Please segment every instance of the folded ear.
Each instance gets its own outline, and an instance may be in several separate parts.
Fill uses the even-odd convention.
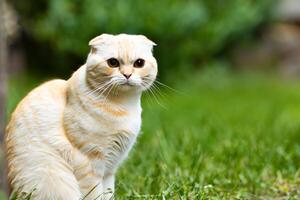
[[[92,46],[100,45],[105,42],[105,41],[113,36],[114,35],[106,34],[102,34],[98,36],[89,41],[89,46],[94,47]]]
[[[137,36],[139,39],[147,44],[152,46],[156,46],[156,43],[155,43],[146,37],[147,36],[141,35],[137,35]]]

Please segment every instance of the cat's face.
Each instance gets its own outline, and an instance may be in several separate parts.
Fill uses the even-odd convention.
[[[130,91],[142,91],[147,89],[151,86],[155,79],[157,74],[157,63],[152,54],[152,49],[155,44],[144,36],[140,35],[128,35],[126,34],[114,35],[103,34],[90,41],[91,50],[86,63],[87,69],[86,80],[87,78],[87,83],[91,88],[100,92],[111,91],[127,92]]]

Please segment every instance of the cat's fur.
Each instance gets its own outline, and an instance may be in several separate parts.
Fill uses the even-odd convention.
[[[124,34],[116,35],[103,34],[90,41],[91,50],[86,63],[75,72],[69,80],[53,80],[45,83],[30,92],[19,104],[13,113],[6,132],[6,145],[8,165],[8,177],[14,192],[32,192],[32,199],[45,200],[77,200],[90,193],[85,199],[94,199],[98,197],[109,199],[114,189],[114,178],[117,167],[126,156],[134,143],[140,130],[141,122],[141,111],[140,100],[142,91],[146,90],[154,82],[157,72],[157,64],[152,52],[153,42],[140,35],[128,35]],[[107,65],[107,60],[113,57],[119,60],[121,66],[113,68]],[[140,58],[145,60],[145,65],[140,68],[134,67],[134,62]],[[128,81],[123,74],[132,74]]]

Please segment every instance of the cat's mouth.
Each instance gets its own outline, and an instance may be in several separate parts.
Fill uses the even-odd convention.
[[[127,82],[120,84],[122,86],[133,86],[131,83]]]
[[[128,86],[132,87],[137,86],[137,84],[130,82],[132,81],[127,80],[126,82],[120,83],[120,86]]]

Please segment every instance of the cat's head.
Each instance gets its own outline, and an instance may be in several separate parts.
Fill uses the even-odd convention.
[[[91,88],[100,92],[103,92],[111,90],[124,92],[135,91],[142,91],[149,88],[155,80],[157,73],[157,63],[155,58],[153,57],[152,50],[155,43],[148,39],[142,35],[133,35],[121,34],[117,35],[103,34],[88,42],[91,47],[90,53],[87,59],[86,66],[87,67],[86,76],[87,83]]]

